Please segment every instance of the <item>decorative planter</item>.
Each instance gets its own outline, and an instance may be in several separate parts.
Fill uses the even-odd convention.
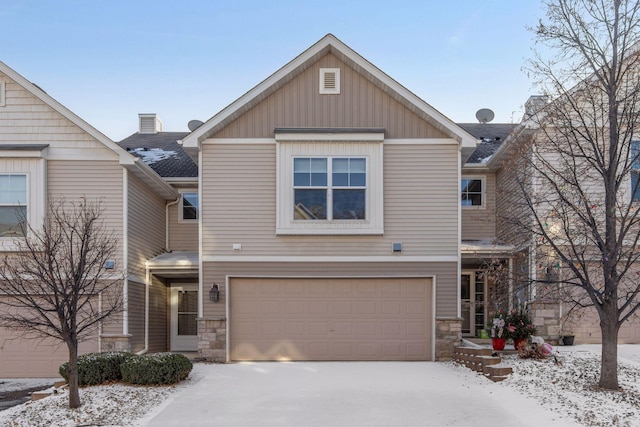
[[[492,346],[494,350],[499,351],[504,350],[506,342],[506,339],[502,338],[492,338]]]
[[[562,336],[562,341],[563,345],[567,346],[571,346],[574,344],[574,340],[575,336],[571,335],[567,335],[569,336]]]
[[[519,339],[513,339],[514,345],[514,349],[517,350],[521,347],[524,346],[526,346],[528,341],[528,338],[523,338]]]

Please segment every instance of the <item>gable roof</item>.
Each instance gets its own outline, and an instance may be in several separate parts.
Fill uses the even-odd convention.
[[[0,71],[19,85],[32,95],[41,101],[99,142],[112,151],[118,156],[120,165],[126,168],[148,185],[155,190],[158,194],[167,199],[175,199],[178,193],[148,166],[138,158],[130,154],[124,149],[110,139],[53,98],[36,85],[31,82],[12,69],[0,60]]]
[[[441,113],[383,72],[331,34],[328,34],[290,62],[243,95],[184,138],[181,142],[190,155],[194,156],[202,141],[213,135],[259,103],[327,54],[331,53],[343,62],[357,71],[394,99],[448,136],[458,141],[463,152],[463,161],[476,147],[476,140],[470,135]]]
[[[119,145],[133,155],[140,158],[157,173],[164,178],[196,178],[198,175],[198,167],[177,141],[185,137],[190,132],[159,132],[154,134],[136,133],[119,142]]]
[[[466,161],[466,165],[475,164],[486,164],[501,145],[517,124],[499,123],[458,123],[459,126],[480,141],[476,149]]]

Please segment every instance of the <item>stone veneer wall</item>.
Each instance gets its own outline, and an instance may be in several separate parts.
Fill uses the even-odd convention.
[[[208,319],[198,318],[198,355],[208,361],[217,362],[226,362],[226,319]]]
[[[131,335],[118,335],[104,334],[100,336],[101,342],[100,351],[103,352],[117,351],[120,352],[131,352],[131,346],[130,341]]]
[[[560,317],[560,305],[558,302],[546,301],[534,301],[529,304],[530,316],[537,330],[537,335],[542,337],[546,341],[557,344],[561,332]]]
[[[460,344],[462,336],[461,330],[462,320],[461,318],[436,318],[436,338],[435,360],[451,360],[454,356],[454,347]]]

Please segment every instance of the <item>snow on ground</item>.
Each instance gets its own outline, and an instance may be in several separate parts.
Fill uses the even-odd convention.
[[[622,390],[616,392],[597,390],[599,371],[599,356],[600,346],[589,346],[559,347],[559,358],[562,364],[556,364],[552,359],[540,360],[520,359],[516,356],[506,356],[505,361],[513,366],[514,372],[508,379],[494,385],[534,399],[547,410],[557,414],[564,414],[565,419],[573,419],[583,426],[640,426],[640,345],[619,345],[619,379]],[[82,407],[76,410],[67,409],[68,397],[66,392],[42,400],[21,405],[0,412],[0,426],[42,426],[46,425],[67,426],[90,425],[115,426],[143,426],[165,406],[178,391],[198,381],[192,374],[188,380],[176,386],[156,387],[143,387],[114,384],[81,388]],[[453,371],[468,370],[451,362],[446,362],[447,366]],[[470,381],[468,386],[473,387],[488,380],[478,376],[478,381]],[[502,402],[507,409],[510,404],[508,399]],[[478,392],[487,391],[484,387],[478,387]],[[204,372],[208,368],[205,364],[200,370]]]
[[[566,416],[573,419],[583,426],[640,426],[640,370],[637,362],[619,358],[619,391],[606,391],[598,388],[600,365],[600,356],[590,351],[569,351],[562,349],[558,355],[559,364],[552,358],[541,360],[521,359],[514,355],[503,358],[504,362],[512,365],[514,373],[501,383],[519,393],[531,397],[549,410]]]

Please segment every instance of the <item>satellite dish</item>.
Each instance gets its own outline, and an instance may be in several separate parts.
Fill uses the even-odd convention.
[[[188,122],[188,126],[189,130],[193,132],[195,130],[202,125],[203,125],[203,122],[199,120],[192,120]]]
[[[479,122],[485,124],[492,121],[494,119],[495,115],[493,111],[484,107],[476,112],[476,117]]]

